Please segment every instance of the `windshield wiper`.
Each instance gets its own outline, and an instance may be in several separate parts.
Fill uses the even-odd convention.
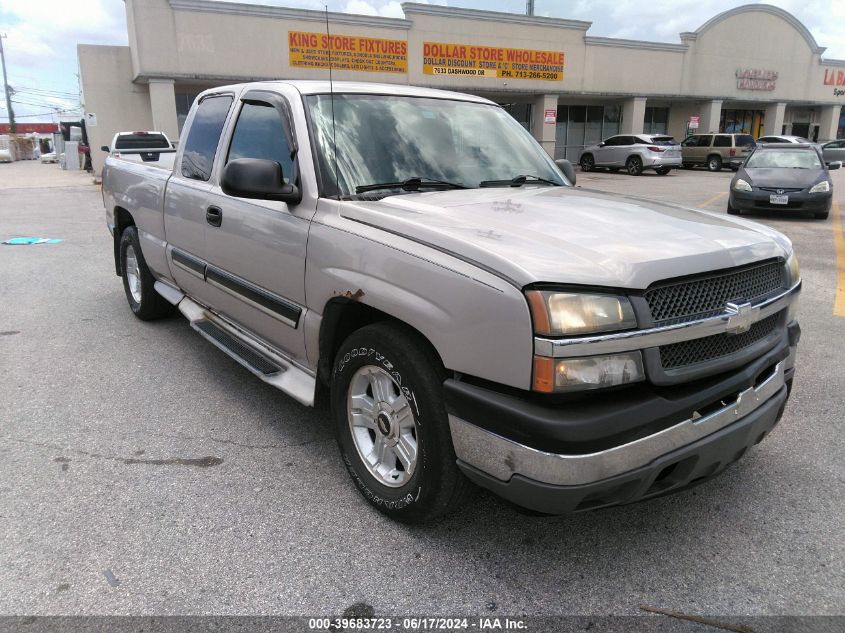
[[[394,182],[376,183],[356,186],[355,190],[356,194],[383,189],[398,189],[411,192],[418,191],[422,188],[461,189],[467,189],[466,185],[445,181],[422,177],[413,177],[404,181],[398,182]]]
[[[527,183],[536,183],[540,182],[555,186],[561,186],[561,184],[554,181],[533,175],[518,175],[512,179],[494,180],[489,180],[480,182],[478,187],[487,187],[504,186],[519,187]]]

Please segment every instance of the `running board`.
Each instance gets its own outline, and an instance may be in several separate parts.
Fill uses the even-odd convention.
[[[259,378],[284,392],[306,406],[313,406],[316,387],[316,378],[284,357],[278,352],[188,298],[184,297],[178,304],[179,310],[189,321],[192,328],[208,341]]]

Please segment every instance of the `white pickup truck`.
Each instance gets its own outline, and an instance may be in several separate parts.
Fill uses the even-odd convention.
[[[429,520],[463,504],[472,481],[525,508],[544,513],[567,513],[646,499],[692,486],[719,473],[767,435],[781,418],[790,391],[800,330],[794,314],[802,281],[789,239],[749,220],[577,188],[572,167],[564,161],[556,165],[528,133],[496,104],[475,96],[393,85],[280,81],[208,89],[193,103],[172,170],[108,157],[103,173],[103,196],[116,264],[131,310],[145,320],[180,311],[198,333],[257,376],[308,406],[322,393],[329,398],[341,456],[355,485],[372,505],[399,521]]]

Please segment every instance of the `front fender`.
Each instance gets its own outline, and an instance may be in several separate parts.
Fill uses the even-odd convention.
[[[422,244],[335,216],[327,219],[330,224],[313,223],[309,237],[306,271],[306,296],[311,318],[305,322],[306,345],[309,361],[316,366],[319,355],[319,317],[327,304],[338,297],[363,303],[415,328],[432,344],[448,369],[523,389],[530,389],[533,346],[531,319],[526,301],[520,289],[494,275]]]

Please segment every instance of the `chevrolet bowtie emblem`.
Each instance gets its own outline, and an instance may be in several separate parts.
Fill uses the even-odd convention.
[[[726,312],[728,316],[727,323],[727,334],[740,334],[749,331],[751,327],[758,319],[759,307],[754,307],[749,301],[741,304],[730,302],[726,304]]]

